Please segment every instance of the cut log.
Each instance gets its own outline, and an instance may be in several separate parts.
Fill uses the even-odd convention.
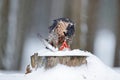
[[[31,64],[32,68],[38,69],[36,68],[44,67],[46,69],[52,68],[58,64],[61,64],[69,66],[73,66],[73,67],[82,65],[83,64],[87,64],[87,59],[86,61],[87,56],[85,55],[80,56],[78,55],[79,56],[75,55],[76,56],[69,55],[71,56],[67,55],[63,55],[59,56],[55,55],[48,56],[50,55],[45,56],[41,55],[43,56],[38,56],[38,53],[33,53],[35,54],[31,56]]]

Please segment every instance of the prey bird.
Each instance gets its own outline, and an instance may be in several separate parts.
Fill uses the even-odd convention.
[[[60,19],[53,20],[53,24],[49,27],[49,31],[48,42],[54,47],[60,49],[58,50],[70,49],[70,45],[72,41],[72,39],[74,35],[75,31],[74,22],[73,23],[70,19],[66,18],[58,18]]]

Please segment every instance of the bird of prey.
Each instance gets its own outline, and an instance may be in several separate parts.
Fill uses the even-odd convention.
[[[49,33],[50,33],[48,38],[48,42],[54,47],[59,49],[60,50],[64,50],[66,48],[70,49],[70,44],[72,41],[73,36],[75,32],[75,30],[74,25],[75,27],[74,22],[73,23],[70,19],[66,18],[60,18],[58,19],[53,20],[53,24],[49,27]]]

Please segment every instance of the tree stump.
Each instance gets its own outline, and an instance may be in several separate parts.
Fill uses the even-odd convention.
[[[71,67],[79,66],[83,64],[87,64],[87,59],[86,61],[87,56],[52,56],[54,55],[50,56],[38,56],[38,53],[33,53],[35,54],[31,56],[31,64],[32,68],[38,69],[36,68],[44,67],[45,69],[49,69],[54,67],[58,64],[62,64],[68,66],[73,66]]]

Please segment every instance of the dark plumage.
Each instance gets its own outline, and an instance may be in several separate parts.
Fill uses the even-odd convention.
[[[74,33],[75,32],[74,25],[74,24],[70,19],[66,18],[58,18],[60,19],[53,20],[53,24],[49,27],[49,32],[52,33],[50,32],[56,28],[59,21],[63,21],[64,22],[69,23],[69,24],[66,30],[68,31],[63,33],[65,34],[65,36],[71,37]]]
[[[70,23],[67,28],[67,32],[63,34],[65,34],[66,37],[67,35],[69,39],[74,33],[75,32],[74,25],[70,25]]]

